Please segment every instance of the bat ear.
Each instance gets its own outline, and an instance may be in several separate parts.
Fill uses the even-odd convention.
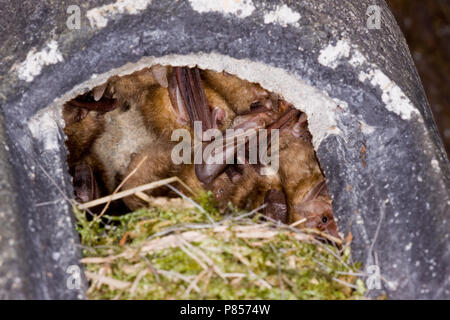
[[[169,84],[168,79],[168,68],[165,66],[159,65],[159,64],[151,67],[151,70],[154,77],[160,86],[165,87],[163,88],[168,88]]]
[[[310,190],[306,195],[303,200],[303,202],[306,202],[314,200],[323,192],[323,189],[326,189],[326,185],[325,180],[322,180],[319,182],[312,188]]]
[[[107,83],[105,83],[92,89],[92,94],[95,101],[99,101],[103,96],[107,87]]]
[[[290,211],[290,221],[292,222],[299,221],[299,220],[307,218],[307,213],[305,209],[304,203],[300,204],[297,204],[292,207]]]

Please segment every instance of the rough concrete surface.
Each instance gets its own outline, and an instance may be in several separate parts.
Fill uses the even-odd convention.
[[[0,24],[0,96],[11,171],[2,165],[4,174],[15,187],[10,195],[13,200],[0,202],[0,226],[9,220],[17,222],[7,238],[17,238],[24,246],[11,246],[11,256],[29,269],[13,271],[14,264],[0,264],[0,274],[24,280],[11,297],[82,299],[85,281],[78,290],[67,289],[67,267],[78,264],[80,251],[69,204],[64,197],[71,195],[71,185],[67,172],[60,116],[54,106],[107,77],[109,72],[127,73],[151,61],[164,61],[177,64],[196,63],[233,72],[282,93],[308,114],[318,157],[326,176],[341,230],[345,233],[352,231],[354,259],[364,262],[365,267],[378,266],[382,276],[382,290],[372,290],[372,296],[385,291],[390,298],[450,298],[449,262],[450,167],[419,79],[403,37],[392,15],[383,0],[238,1],[226,6],[224,1],[187,0],[183,1],[144,0],[88,1],[48,1],[1,2]],[[73,31],[66,26],[68,5],[78,5],[81,13],[81,28]],[[381,16],[380,29],[368,29],[366,12],[371,5],[379,6]],[[0,296],[9,290],[4,281],[0,281]],[[4,240],[0,239],[0,248],[4,248]]]

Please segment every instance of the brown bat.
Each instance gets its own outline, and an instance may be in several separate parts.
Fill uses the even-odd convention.
[[[203,126],[202,131],[213,128],[221,130],[229,126],[230,122],[234,117],[234,113],[223,98],[208,86],[204,86],[198,68],[174,67],[168,73],[168,89],[160,86],[154,86],[147,90],[143,93],[139,102],[140,107],[143,117],[146,121],[147,127],[152,130],[157,136],[170,141],[173,130],[183,128],[192,131],[194,127],[194,121],[201,121]]]
[[[157,77],[161,83],[164,71],[160,65],[153,68],[148,68],[123,77],[114,76],[105,83],[78,97],[66,103],[63,109],[63,118],[66,124],[64,131],[68,137],[66,144],[69,152],[68,159],[69,169],[74,179],[74,191],[77,199],[84,202],[96,199],[101,193],[110,194],[117,185],[117,177],[120,172],[120,163],[109,160],[121,157],[112,146],[117,145],[117,137],[123,139],[122,129],[121,122],[124,107],[135,102],[144,90],[150,86],[158,84]],[[130,124],[133,128],[132,132],[137,129],[136,120]],[[119,106],[121,110],[116,110]]]
[[[104,120],[103,113],[114,108],[114,102],[109,99],[101,99],[97,101],[90,101],[87,99],[76,98],[65,104],[62,112],[65,123],[64,131],[67,137],[66,144],[68,151],[67,159],[69,167],[69,171],[73,178],[74,193],[77,201],[82,202],[88,202],[100,196],[100,188],[96,180],[97,179],[92,160],[92,156],[90,154],[92,146],[95,141],[101,134],[104,129]]]
[[[265,206],[263,212],[263,214],[275,221],[279,221],[283,223],[288,223],[289,219],[287,198],[280,177],[278,173],[273,173],[267,177],[260,174],[262,166],[258,164],[253,166],[258,174],[257,180],[263,195],[264,195],[264,202]],[[270,141],[271,131],[276,129],[279,130],[289,126],[289,123],[296,119],[300,112],[283,101],[282,106],[279,111],[285,111],[280,115],[279,115],[277,120],[267,127],[268,131],[268,148],[270,145]]]
[[[219,163],[208,163],[209,159],[208,157],[203,163],[195,165],[196,174],[200,181],[205,184],[209,184],[217,177],[224,172],[229,165],[228,165],[236,156],[239,145],[235,139],[239,136],[236,134],[229,135],[225,134],[222,140],[218,141],[213,141],[209,143],[205,143],[203,148],[207,148],[209,145],[219,148],[214,150],[207,156],[215,157],[219,157]],[[266,119],[263,119],[268,116],[263,113],[256,115],[252,115],[252,119],[247,119],[233,129],[242,129],[244,133],[256,134],[256,129],[261,129],[266,127]]]
[[[71,171],[72,172],[74,193],[75,195],[75,200],[80,203],[85,203],[107,195],[110,193],[106,191],[102,178],[102,165],[95,158],[92,154],[88,154],[83,160],[75,164]],[[108,207],[106,214],[109,215],[119,215],[128,212],[128,210],[122,201],[113,201]],[[103,211],[104,205],[101,205],[90,208],[90,213],[99,214]],[[89,215],[87,219],[91,219]]]
[[[311,140],[306,127],[306,116],[302,114],[296,121],[292,121],[289,125],[280,130],[279,159],[281,179],[287,195],[288,202],[293,204],[300,203],[304,198],[311,188],[324,178],[316,158],[314,149],[312,145]]]
[[[306,219],[305,223],[299,225],[298,227],[316,228],[333,236],[339,238],[337,226],[334,220],[331,204],[331,200],[326,190],[325,180],[317,160],[314,149],[311,142],[311,136],[307,129],[306,114],[301,114],[298,120],[292,122],[280,131],[280,149],[279,153],[280,165],[280,175],[287,198],[289,210],[289,223],[293,223],[302,219]]]
[[[322,177],[319,167],[319,175],[315,176],[318,167],[304,162],[316,159],[305,126],[306,120],[298,117],[300,113],[275,95],[270,95],[257,85],[223,74],[215,77],[213,72],[201,72],[196,68],[155,66],[124,77],[111,78],[106,85],[95,88],[89,97],[79,98],[65,110],[67,122],[74,124],[84,121],[91,124],[84,137],[73,139],[89,150],[92,143],[86,141],[95,141],[94,152],[83,158],[86,151],[80,152],[77,161],[84,160],[73,165],[77,196],[82,202],[92,198],[98,190],[95,178],[99,173],[108,193],[146,158],[135,174],[126,181],[123,190],[143,184],[177,175],[195,191],[210,189],[223,209],[229,201],[237,207],[253,209],[266,202],[264,213],[273,219],[286,222],[308,217],[308,222],[313,223],[320,229],[325,225],[323,221],[319,224],[317,217],[327,216],[328,225],[333,226],[328,212],[332,213],[329,198],[320,193],[314,198],[309,199],[307,195],[314,180]],[[226,160],[236,156],[236,144],[223,153],[224,165],[176,165],[172,163],[170,135],[174,129],[185,128],[192,130],[193,121],[202,121],[202,131],[213,128],[224,129],[230,127],[246,130],[264,128],[271,129],[281,129],[280,175],[261,176],[258,165],[226,165]],[[114,146],[124,139],[123,130],[127,132],[125,141],[133,142],[146,136],[142,143],[132,148],[135,152],[130,161]],[[130,117],[134,122],[123,127],[120,113],[113,109],[127,104],[131,106]],[[299,161],[302,174],[291,172],[289,162],[296,158],[298,149],[306,158]],[[146,204],[135,196],[124,199],[131,211]],[[96,125],[94,115],[107,113],[107,130],[97,137],[106,124]],[[148,193],[154,196],[171,194],[169,189],[157,189]],[[225,100],[210,85],[215,84],[217,91],[224,90]],[[142,120],[134,116],[133,109],[140,113]],[[201,78],[202,74],[209,79],[206,86]],[[146,124],[147,129],[140,129],[140,121]],[[325,227],[326,231],[332,233],[332,227]],[[78,135],[84,130],[74,130]],[[236,103],[230,106],[226,101]],[[239,113],[236,118],[233,109]],[[117,162],[117,156],[124,158]],[[283,189],[282,182],[288,186]]]
[[[143,94],[139,103],[141,111],[149,129],[155,132],[157,136],[169,140],[173,130],[180,128],[192,128],[195,121],[202,121],[202,132],[214,128],[223,130],[229,126],[234,113],[223,99],[215,92],[204,85],[198,68],[174,67],[168,75],[168,91],[161,87],[156,87]],[[234,125],[235,129],[263,128],[274,121],[271,111],[265,112],[259,107],[247,109],[248,112],[238,117],[239,123]],[[198,177],[205,185],[211,183],[225,168],[224,166],[196,165],[195,169]],[[232,157],[235,152],[236,148],[225,148],[224,158]],[[251,87],[254,92],[259,90],[256,85],[245,82],[241,84]],[[276,106],[271,104],[271,108],[285,110],[279,107],[278,97]]]
[[[131,188],[142,184],[177,175],[180,179],[186,180],[193,190],[201,188],[191,165],[174,165],[170,155],[175,143],[170,142],[172,133],[176,129],[184,128],[192,132],[194,121],[202,121],[202,131],[214,128],[221,129],[228,126],[235,113],[230,109],[225,101],[216,93],[207,87],[205,89],[198,68],[174,67],[168,74],[168,89],[161,86],[155,85],[145,90],[137,102],[138,107],[147,126],[149,133],[156,136],[153,142],[142,148],[132,159],[126,173],[131,172],[144,157],[148,158],[136,174],[126,182],[124,188]],[[130,209],[134,209],[144,203],[136,197],[129,197],[124,201]],[[168,190],[163,190],[163,194],[167,194]],[[157,190],[149,193],[155,195]],[[122,174],[123,178],[128,174]]]
[[[87,113],[82,109],[66,103],[63,108],[63,118],[66,124],[63,130],[67,136],[66,145],[68,152],[68,161],[69,167],[72,167],[88,153],[94,141],[102,132],[104,124],[102,115],[96,112]]]
[[[326,190],[325,183],[322,179],[318,184],[314,185],[316,176],[323,178],[310,141],[311,137],[306,127],[306,116],[296,109],[288,108],[273,124],[268,127],[270,136],[270,129],[281,129],[280,143],[282,152],[280,152],[281,164],[281,173],[284,184],[279,183],[274,185],[269,184],[267,178],[259,175],[250,179],[243,179],[242,188],[237,187],[233,190],[234,196],[241,194],[246,195],[245,190],[254,188],[265,195],[264,201],[266,205],[263,212],[267,216],[274,220],[286,223],[291,223],[306,218],[306,222],[303,226],[310,228],[316,228],[339,238],[331,207],[331,200]],[[295,154],[287,152],[287,148],[294,148]],[[300,153],[307,157],[298,159],[296,153]],[[250,187],[244,183],[250,181]],[[257,169],[258,165],[253,167]]]
[[[178,173],[184,174],[171,166],[170,151],[173,146],[168,139],[161,143],[156,141],[158,137],[154,135],[155,131],[165,138],[171,138],[163,133],[180,127],[179,123],[171,127],[174,122],[173,101],[168,89],[170,84],[173,88],[175,84],[167,79],[168,75],[178,75],[178,80],[174,78],[176,88],[179,93],[185,109],[190,115],[187,128],[191,129],[191,122],[198,120],[208,124],[214,128],[227,127],[234,114],[221,97],[210,88],[203,89],[198,70],[186,68],[174,68],[174,72],[169,72],[170,68],[154,66],[123,77],[112,77],[108,82],[73,100],[66,105],[63,112],[66,123],[65,131],[69,138],[68,144],[71,172],[78,177],[76,191],[84,201],[94,193],[86,191],[93,185],[92,178],[99,175],[107,193],[111,193],[127,172],[126,170],[136,164],[134,160],[140,158],[135,156],[129,165],[129,157],[123,148],[128,146],[129,152],[138,152],[142,157],[146,151],[141,152],[142,145],[149,144],[148,151],[159,150],[155,154],[151,154],[151,159],[146,168],[142,181],[149,182]],[[204,92],[203,104],[195,103],[183,103],[187,99],[198,98],[198,91]],[[149,130],[142,128],[139,117],[134,116],[136,110],[141,111],[143,123],[147,123]],[[141,182],[135,177],[128,182],[128,186]],[[126,114],[115,108],[128,105]],[[199,115],[205,108],[207,112]],[[175,114],[175,119],[180,116]]]
[[[236,189],[236,185],[228,174],[224,172],[213,180],[210,184],[205,187],[205,189],[212,191],[215,200],[220,210],[226,210],[228,203],[231,203],[230,199]],[[195,172],[194,170],[194,177],[197,178]]]
[[[65,129],[68,138],[68,144],[75,144],[73,148],[69,146],[69,151],[76,156],[74,161],[68,161],[72,168],[81,159],[86,160],[94,171],[99,183],[107,194],[111,194],[120,182],[120,178],[125,174],[129,164],[131,154],[140,151],[141,147],[153,142],[156,138],[153,133],[147,130],[138,103],[142,97],[150,88],[161,85],[168,86],[167,79],[164,84],[167,71],[165,67],[157,65],[122,77],[116,76],[111,78],[104,84],[94,89],[85,96],[90,96],[90,102],[102,102],[113,99],[115,103],[115,108],[111,108],[109,112],[105,113],[106,109],[102,109],[101,112],[84,113],[82,106],[72,110],[65,109],[66,113],[71,110],[73,114],[72,118],[77,117],[83,119],[72,125],[67,125]],[[80,147],[84,148],[82,154],[78,156]],[[94,114],[99,115],[99,122],[95,119]],[[87,160],[84,155],[89,155]]]
[[[269,190],[282,190],[281,181],[277,175],[261,176],[254,167],[248,164],[242,165],[230,166],[210,183],[206,185],[200,182],[197,178],[192,166],[189,166],[187,170],[183,170],[180,175],[181,179],[187,183],[191,188],[197,191],[206,190],[212,191],[216,202],[221,210],[225,210],[230,202],[235,208],[248,209],[254,209],[260,207],[264,202],[268,202],[268,212],[272,213],[274,218],[281,220],[279,213],[274,211],[270,205],[277,206],[277,204],[271,202],[279,200],[272,197],[264,197]],[[285,215],[287,218],[287,210]]]
[[[237,114],[245,114],[250,112],[252,107],[262,107],[267,111],[276,108],[278,96],[273,94],[270,94],[259,85],[239,78],[225,72],[216,72],[208,70],[203,71],[203,76],[209,86],[223,96]]]
[[[106,89],[106,93],[118,100],[117,104],[125,107],[131,103],[136,103],[144,92],[154,86],[158,86],[159,85],[166,88],[168,87],[167,78],[168,68],[160,65],[156,65],[149,68],[145,68],[129,75],[121,76],[113,76],[108,81]]]
[[[150,146],[140,153],[133,156],[128,171],[129,173],[136,168],[139,163],[146,157],[146,159],[133,176],[129,178],[123,187],[124,190],[128,189],[151,182],[174,176],[178,177],[196,193],[207,190],[212,191],[219,209],[224,210],[229,202],[238,208],[244,208],[253,209],[261,205],[264,201],[264,196],[267,191],[272,188],[281,188],[281,183],[278,177],[269,177],[261,176],[256,172],[252,166],[245,165],[239,174],[237,180],[233,180],[229,173],[225,172],[220,175],[209,184],[205,185],[199,181],[195,173],[194,166],[186,164],[182,165],[174,165],[170,158],[171,147],[164,143],[157,143]],[[125,203],[130,210],[135,210],[145,206],[145,202],[135,196],[131,196],[124,199]],[[161,196],[176,196],[167,188],[159,188],[145,193],[154,197]],[[183,186],[174,184],[176,187],[185,192],[187,192]]]
[[[158,87],[167,91],[168,84],[167,77],[168,68],[160,65],[156,65],[122,77],[116,76],[111,77],[105,85],[99,88],[98,96],[102,95],[108,97],[114,98],[118,107],[114,110],[104,114],[104,125],[101,135],[95,140],[90,153],[95,162],[95,170],[100,174],[106,193],[111,194],[120,182],[121,177],[125,175],[131,159],[131,154],[140,152],[143,146],[150,144],[158,138],[155,134],[146,127],[146,120],[143,116],[141,110],[141,98],[154,88]],[[166,86],[165,90],[162,86]]]
[[[130,163],[126,174],[121,178],[125,178],[131,171],[136,170],[134,174],[129,177],[123,186],[122,190],[130,189],[145,184],[174,176],[178,177],[191,188],[194,192],[198,192],[204,190],[196,178],[193,165],[185,164],[175,165],[171,158],[171,152],[174,144],[163,141],[157,141],[143,148],[141,152],[132,155]],[[125,197],[124,202],[130,210],[135,210],[142,207],[147,203],[135,196]],[[174,194],[172,195],[170,189],[164,187],[148,191],[145,193],[154,197],[161,196],[177,196]],[[174,185],[181,190],[185,190],[183,186],[178,186]]]
[[[311,229],[317,229],[322,232],[327,233],[336,238],[341,238],[338,232],[338,228],[334,218],[331,204],[331,200],[326,189],[325,179],[313,187],[301,203],[294,205],[291,209],[291,222],[298,221],[302,219],[306,219],[306,221],[298,226],[299,228],[305,227]]]
[[[117,108],[117,100],[104,95],[106,84],[96,87],[90,91],[71,100],[64,104],[62,112],[63,119],[65,123],[64,131],[68,139],[66,143],[69,152],[68,161],[70,166],[81,159],[90,149],[94,141],[104,129],[104,121],[103,114],[111,111]]]
[[[189,127],[195,121],[202,121],[202,131],[214,128],[224,128],[230,123],[228,113],[234,114],[216,92],[203,85],[199,70],[195,68],[181,68],[175,67],[171,72],[168,80],[169,90],[159,87],[154,88],[142,96],[141,109],[149,127],[166,141],[173,130],[182,126]],[[237,181],[233,183],[229,176],[225,174],[218,178],[219,172],[206,179],[197,179],[199,175],[197,171],[193,172],[193,166],[185,166],[181,168],[172,164],[170,154],[173,144],[163,142],[152,144],[142,150],[131,162],[127,172],[131,172],[144,157],[148,157],[142,169],[133,177],[129,179],[124,187],[126,189],[142,184],[176,175],[186,182],[195,190],[199,190],[203,187],[212,191],[222,208],[228,200],[237,206],[242,206],[253,193],[261,198],[257,203],[263,201],[265,192],[273,184],[265,181],[250,167],[246,170],[236,175]],[[250,112],[242,116],[235,128],[254,128],[255,124],[261,128],[274,121],[272,114],[260,112]],[[140,206],[144,203],[135,197],[129,197],[125,201],[130,210]],[[223,121],[224,117],[228,121]],[[227,114],[223,114],[224,110]]]
[[[92,166],[87,163],[85,160],[76,164],[73,169],[73,183],[75,198],[78,202],[83,203],[91,201],[99,197],[100,195],[100,191]]]
[[[297,115],[301,112],[291,107],[286,107],[278,109],[285,112],[280,114],[272,111],[250,113],[245,115],[237,116],[233,122],[235,130],[242,129],[245,133],[249,132],[255,135],[258,134],[257,130],[267,128],[268,130],[268,138],[270,141],[270,131],[276,129],[280,129],[293,119]],[[235,158],[240,144],[234,139],[242,134],[234,133],[231,136],[226,134],[223,139],[222,144],[222,149],[217,152],[221,152],[222,162],[215,164],[208,163],[206,162],[195,166],[197,176],[202,183],[209,184],[219,175],[226,170],[231,159]],[[247,143],[247,140],[243,140],[239,143]],[[211,156],[218,156],[214,153],[211,153]],[[211,142],[216,144],[218,142]]]
[[[265,214],[273,219],[287,223],[288,217],[286,197],[283,190],[280,179],[278,174],[274,174],[265,176],[260,174],[261,167],[257,165],[250,165],[245,158],[245,164],[239,165],[227,165],[227,160],[236,156],[236,151],[239,145],[234,143],[228,145],[224,150],[221,164],[200,164],[195,166],[197,176],[207,189],[212,190],[217,200],[223,205],[224,199],[227,199],[237,207],[254,209],[265,202],[266,206],[264,210]],[[233,122],[234,129],[241,129],[245,130],[268,128],[268,137],[270,141],[271,130],[279,129],[285,126],[297,116],[300,112],[284,102],[279,104],[278,112],[265,110],[251,111],[243,115],[237,116]],[[248,143],[244,142],[247,148]],[[225,141],[229,138],[225,136]]]

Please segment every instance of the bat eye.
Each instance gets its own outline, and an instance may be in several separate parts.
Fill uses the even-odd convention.
[[[325,223],[324,224],[328,222],[328,217],[324,216],[325,217],[322,217],[321,221],[323,222],[321,223]]]

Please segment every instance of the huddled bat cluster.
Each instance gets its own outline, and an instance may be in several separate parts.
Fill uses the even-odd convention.
[[[111,193],[123,181],[123,189],[128,189],[176,175],[194,191],[211,190],[220,208],[226,208],[228,202],[239,208],[254,209],[264,204],[263,212],[268,218],[290,224],[296,222],[299,228],[315,228],[339,238],[324,177],[317,161],[307,126],[306,115],[293,107],[278,95],[267,91],[257,84],[251,83],[226,73],[186,67],[169,67],[156,65],[123,77],[114,76],[104,84],[66,103],[63,108],[63,115],[66,125],[64,130],[67,136],[68,163],[73,179],[76,199],[83,203]],[[184,129],[200,141],[200,151],[206,150],[219,142],[223,145],[222,151],[210,153],[223,161],[218,163],[210,162],[175,164],[171,157],[176,142],[170,140],[175,129]],[[259,136],[258,129],[266,129],[269,145],[265,146],[270,155],[270,138],[276,129],[279,134],[279,171],[261,173],[267,168],[263,163],[249,161],[249,147]],[[130,211],[146,205],[138,196],[129,196],[122,201]],[[146,192],[152,196],[171,196],[172,191],[166,187]],[[224,134],[222,140],[206,139],[210,129],[215,129]],[[255,139],[236,139],[249,132],[256,132]],[[200,133],[194,130],[194,123],[201,123]],[[237,151],[244,149],[244,156]]]

